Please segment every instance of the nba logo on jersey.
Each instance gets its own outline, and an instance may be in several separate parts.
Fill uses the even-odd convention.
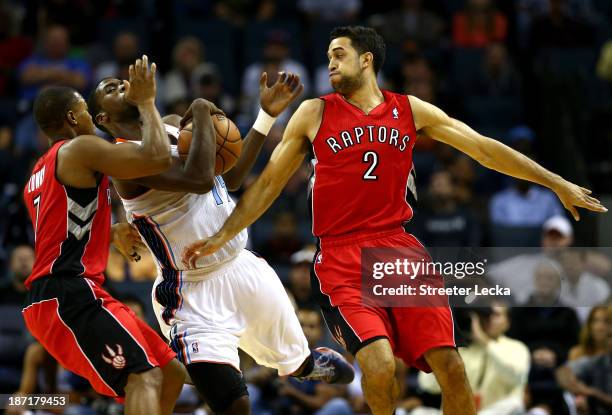
[[[323,253],[319,252],[316,257],[315,259],[315,263],[319,264],[322,263],[322,254]]]
[[[199,351],[199,349],[198,342],[196,341],[192,343],[192,349],[193,353],[198,353]]]
[[[399,113],[397,107],[394,107],[392,111],[393,117],[395,119],[399,119]]]

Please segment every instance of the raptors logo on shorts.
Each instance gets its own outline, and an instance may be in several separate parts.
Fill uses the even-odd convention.
[[[112,365],[116,369],[123,369],[126,364],[126,360],[123,354],[123,349],[118,343],[116,346],[116,351],[112,349],[109,345],[105,345],[106,349],[108,352],[108,357],[102,352],[102,357],[105,362]]]

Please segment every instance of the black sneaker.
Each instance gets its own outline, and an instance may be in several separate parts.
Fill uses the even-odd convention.
[[[297,378],[301,380],[320,380],[330,384],[348,384],[353,381],[355,373],[353,368],[349,362],[339,353],[331,349],[324,347],[320,347],[312,350],[312,354],[315,362],[313,370],[309,375]]]

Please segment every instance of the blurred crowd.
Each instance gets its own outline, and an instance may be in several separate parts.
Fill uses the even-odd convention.
[[[215,102],[234,120],[245,136],[259,109],[258,78],[266,70],[272,83],[280,70],[300,74],[306,98],[329,93],[326,53],[330,28],[346,24],[364,24],[377,28],[387,41],[387,56],[379,80],[385,88],[417,96],[440,107],[485,135],[496,138],[567,178],[599,194],[612,193],[612,123],[612,2],[605,0],[191,0],[160,1],[0,0],[0,329],[0,394],[21,391],[69,391],[77,402],[72,413],[119,413],[121,407],[95,396],[78,378],[57,368],[47,354],[27,335],[19,312],[24,295],[23,281],[31,269],[33,236],[21,195],[34,160],[47,149],[47,140],[36,127],[30,109],[40,89],[52,84],[69,85],[85,95],[103,77],[127,78],[127,66],[143,52],[158,64],[158,108],[162,114],[183,113],[193,98],[203,97]],[[461,153],[420,134],[414,154],[419,200],[410,199],[416,217],[405,226],[428,246],[507,246],[542,247],[542,256],[519,259],[532,265],[524,275],[517,275],[515,263],[504,260],[491,269],[492,278],[520,293],[517,302],[538,308],[515,308],[505,302],[493,303],[468,315],[470,345],[461,352],[483,414],[612,414],[612,316],[607,306],[612,270],[608,256],[594,252],[543,259],[548,247],[598,246],[595,218],[587,213],[577,226],[569,222],[556,196],[547,189],[488,171]],[[307,162],[296,173],[272,208],[250,230],[250,247],[270,262],[295,300],[297,313],[311,344],[334,346],[311,296],[309,266],[314,251],[310,225],[307,186],[311,168]],[[287,381],[245,359],[244,368],[255,414],[346,414],[367,412],[358,380],[347,388]],[[133,264],[112,250],[107,270],[110,290],[152,321],[149,290],[157,270],[150,255]],[[403,389],[401,411],[417,414],[436,413],[440,400],[434,379],[405,370],[397,374]],[[282,134],[291,111],[286,111],[271,131],[248,183],[261,171]],[[561,273],[571,281],[574,290],[563,295],[554,307],[540,306],[551,288],[549,275]],[[186,387],[176,411],[202,411],[198,394]],[[115,198],[114,221],[125,221],[120,202]]]

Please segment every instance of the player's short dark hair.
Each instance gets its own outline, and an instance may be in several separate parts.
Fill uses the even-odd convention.
[[[330,35],[330,41],[340,37],[346,37],[350,39],[353,47],[357,50],[359,54],[370,52],[373,54],[373,65],[376,75],[382,67],[385,59],[386,47],[384,40],[374,29],[362,26],[343,26],[334,28]]]
[[[77,101],[79,96],[75,90],[71,88],[62,86],[51,86],[43,89],[38,95],[34,103],[33,110],[34,117],[36,122],[43,132],[48,135],[52,134],[62,128],[66,114]]]
[[[97,128],[111,136],[112,136],[111,132],[109,131],[103,126],[97,122],[96,116],[101,112],[102,112],[102,108],[100,104],[100,100],[97,93],[98,86],[103,82],[112,78],[108,77],[99,81],[92,90],[89,95],[87,101],[88,109],[92,117],[94,123]]]

